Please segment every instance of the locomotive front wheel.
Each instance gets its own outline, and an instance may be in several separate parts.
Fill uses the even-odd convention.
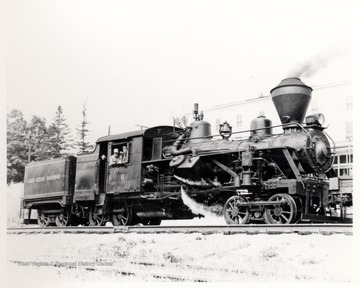
[[[50,220],[47,215],[43,212],[38,212],[38,216],[37,221],[39,226],[43,228],[44,227],[45,227],[49,226]]]
[[[231,225],[238,224],[246,224],[248,221],[250,216],[249,209],[249,208],[245,206],[241,206],[237,205],[243,202],[247,202],[247,201],[244,197],[238,196],[233,196],[229,198],[225,204],[224,209],[224,215],[226,223]]]
[[[282,201],[284,204],[277,204],[273,206],[268,206],[265,210],[264,217],[265,223],[270,224],[288,224],[293,223],[296,219],[297,211],[297,207],[294,199],[290,195],[286,194],[275,194],[269,198],[269,201]]]
[[[55,220],[56,226],[60,227],[69,226],[70,224],[71,214],[69,210],[63,210],[58,216],[57,214]]]
[[[132,209],[130,208],[126,205],[123,205],[118,208],[114,210],[117,211],[113,213],[112,216],[112,222],[114,226],[126,226],[131,224],[132,218]]]
[[[89,226],[100,226],[102,225],[104,221],[104,217],[103,215],[99,215],[94,213],[94,208],[90,208],[89,213]]]

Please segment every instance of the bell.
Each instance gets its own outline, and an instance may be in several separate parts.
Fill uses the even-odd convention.
[[[232,128],[229,123],[228,124],[226,120],[223,124],[220,124],[219,133],[222,137],[222,138],[226,140],[229,139],[232,134]]]

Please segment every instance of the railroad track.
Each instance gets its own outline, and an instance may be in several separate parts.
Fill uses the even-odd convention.
[[[253,224],[253,225],[209,226],[183,226],[179,227],[173,226],[126,226],[104,227],[49,227],[45,228],[35,227],[11,227],[7,228],[7,234],[54,234],[58,233],[87,234],[100,234],[123,233],[141,233],[145,234],[176,233],[191,233],[214,234],[218,233],[227,235],[236,234],[303,234],[342,234],[353,235],[353,224],[308,224],[272,225]]]

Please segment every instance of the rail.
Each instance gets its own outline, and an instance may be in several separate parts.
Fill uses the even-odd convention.
[[[45,228],[35,227],[11,227],[7,228],[7,234],[55,234],[60,233],[69,234],[99,234],[122,233],[156,234],[162,233],[166,234],[175,233],[191,233],[214,234],[223,234],[227,235],[238,234],[299,234],[303,235],[310,234],[342,234],[353,235],[353,224],[290,224],[286,225],[268,224],[249,224],[251,225],[207,226],[154,226],[150,225],[146,226],[125,226],[103,227],[49,227]]]

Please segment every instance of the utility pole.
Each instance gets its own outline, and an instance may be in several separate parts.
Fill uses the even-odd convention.
[[[28,141],[29,141],[28,146],[28,163],[32,162],[31,161],[31,137],[30,132],[29,130]]]

